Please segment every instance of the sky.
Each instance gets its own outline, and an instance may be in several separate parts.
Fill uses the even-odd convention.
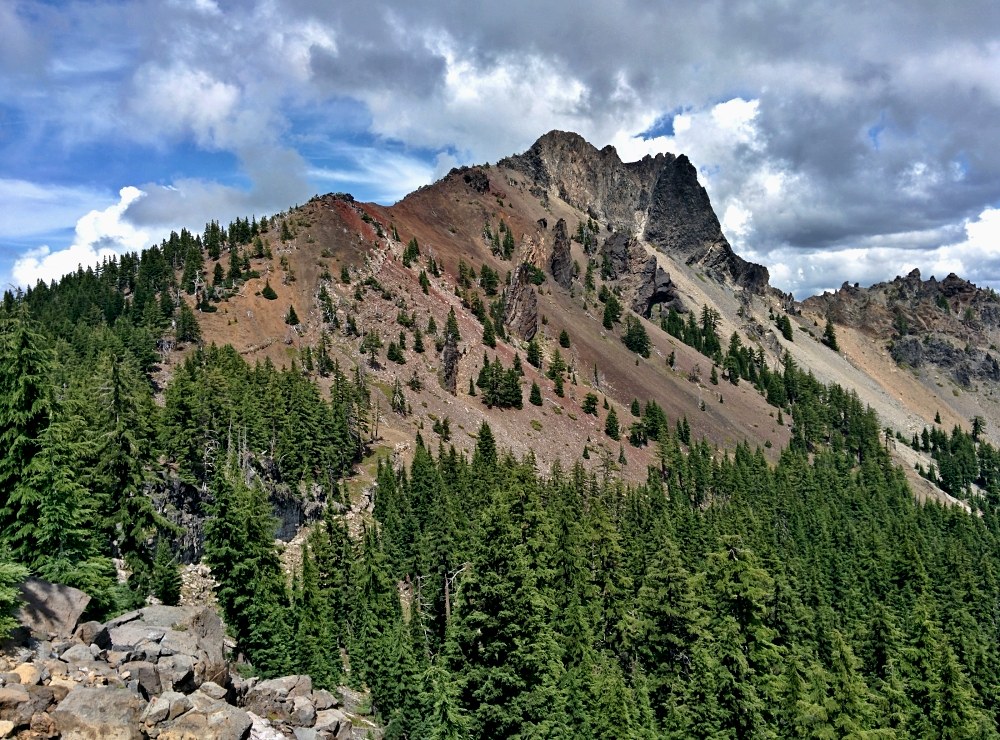
[[[772,284],[801,298],[851,282],[866,285],[920,268],[922,276],[955,274],[1000,290],[1000,4],[994,0],[690,1],[621,0],[476,3],[453,0],[383,2],[340,0],[0,0],[0,286],[26,286],[155,242],[182,226],[200,232],[207,221],[274,213],[334,190],[388,205],[458,165],[491,162],[524,150],[549,129],[575,130],[599,148],[612,143],[626,162],[663,151],[690,156],[737,253],[769,267]]]

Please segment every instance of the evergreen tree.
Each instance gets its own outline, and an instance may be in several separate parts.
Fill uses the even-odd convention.
[[[529,364],[536,368],[541,369],[541,353],[540,348],[536,339],[532,338],[529,342],[526,354],[526,359]]]
[[[529,402],[535,406],[541,406],[543,402],[540,390],[540,388],[536,382],[532,382],[529,397]]]
[[[151,589],[153,594],[164,604],[172,606],[179,604],[182,583],[180,569],[177,562],[170,549],[169,542],[162,536],[158,541],[154,559],[151,581]]]
[[[18,621],[13,615],[20,605],[20,595],[19,586],[28,576],[27,569],[11,560],[5,547],[0,546],[0,640],[6,640],[13,629],[17,627]]]
[[[835,351],[839,351],[835,330],[832,320],[828,318],[825,327],[822,341],[826,346]]]
[[[620,437],[620,431],[618,419],[615,410],[610,408],[606,417],[605,428],[605,434],[610,438],[617,441]]]

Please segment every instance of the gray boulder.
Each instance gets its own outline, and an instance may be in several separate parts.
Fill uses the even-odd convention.
[[[73,635],[77,622],[91,600],[90,596],[76,588],[53,583],[37,578],[29,578],[20,587],[23,604],[18,615],[20,623],[30,630],[32,634],[48,637],[68,638]]]
[[[158,736],[159,740],[191,740],[195,738],[211,738],[215,740],[244,740],[249,734],[252,724],[251,718],[246,711],[222,702],[216,702],[202,709],[192,709],[174,721],[161,724]]]
[[[78,688],[69,693],[50,714],[55,721],[58,730],[64,740],[93,740],[98,737],[104,740],[140,740],[142,736],[139,719],[147,703],[137,695],[125,689],[105,687]]]

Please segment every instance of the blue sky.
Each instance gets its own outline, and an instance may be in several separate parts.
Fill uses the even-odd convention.
[[[725,2],[721,0],[585,2],[476,4],[284,0],[8,0],[0,5],[0,282],[29,285],[122,250],[140,248],[183,226],[199,230],[207,220],[277,212],[325,191],[348,191],[362,199],[390,203],[458,165],[490,161],[525,149],[550,128],[578,131],[598,147],[611,143],[626,161],[663,150],[688,154],[697,167],[736,251],[769,267],[774,285],[802,296],[850,282],[872,283],[918,267],[925,275],[955,272],[982,285],[1000,286],[1000,7],[996,2]]]

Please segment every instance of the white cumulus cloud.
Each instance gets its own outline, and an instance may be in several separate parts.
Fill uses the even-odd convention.
[[[23,255],[15,261],[12,271],[12,276],[15,283],[22,286],[34,285],[38,280],[50,281],[76,270],[78,266],[93,266],[105,258],[141,249],[149,244],[151,236],[148,232],[137,228],[122,218],[129,205],[143,197],[144,193],[137,188],[129,186],[120,189],[118,202],[102,210],[92,210],[77,221],[75,238],[72,244],[64,249],[52,250],[47,246],[42,246]]]

